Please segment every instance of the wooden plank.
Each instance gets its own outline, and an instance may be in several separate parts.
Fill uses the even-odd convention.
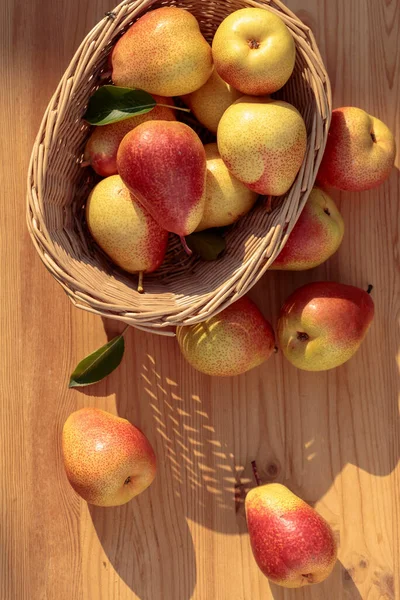
[[[31,147],[48,100],[82,37],[111,8],[107,0],[73,1],[3,0],[0,7],[0,35],[3,65],[1,158],[0,253],[2,359],[0,363],[1,401],[0,446],[2,523],[0,529],[0,597],[5,600],[190,600],[259,600],[303,600],[394,599],[399,569],[399,439],[396,362],[399,297],[399,160],[389,181],[378,190],[363,194],[335,194],[346,222],[346,236],[339,253],[324,266],[304,274],[268,273],[250,294],[273,322],[284,298],[301,283],[326,278],[364,286],[373,282],[377,315],[372,330],[358,355],[345,366],[327,374],[309,374],[294,370],[280,355],[243,377],[226,380],[211,379],[196,373],[181,359],[175,341],[130,331],[124,363],[108,380],[85,391],[67,391],[68,376],[78,360],[123,328],[117,323],[106,322],[75,309],[43,267],[29,239],[25,225],[25,178]],[[287,5],[313,28],[331,76],[335,105],[358,105],[387,122],[399,140],[400,40],[399,3],[395,0],[290,0]],[[320,586],[289,592],[269,584],[259,572],[251,555],[243,511],[243,496],[251,481],[250,461],[256,457],[262,478],[284,482],[318,509],[331,522],[340,540],[339,562],[331,578]],[[78,499],[66,481],[60,457],[60,431],[70,411],[91,404],[125,416],[146,431],[158,454],[158,477],[148,492],[124,507],[113,509],[90,508]]]

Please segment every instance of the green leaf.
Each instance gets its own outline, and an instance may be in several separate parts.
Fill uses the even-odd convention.
[[[219,258],[226,248],[225,238],[217,230],[207,230],[199,232],[193,233],[187,236],[186,239],[187,244],[192,251],[206,261],[213,261]]]
[[[85,386],[96,383],[107,376],[118,367],[121,362],[124,352],[125,345],[123,335],[119,335],[103,346],[82,360],[77,366],[71,376],[69,384],[69,388]]]
[[[115,86],[111,85],[104,85],[98,89],[90,99],[88,105],[86,112],[83,118],[90,124],[100,126],[124,120],[136,115],[140,115],[150,112],[156,105],[155,99],[148,93],[142,90]]]

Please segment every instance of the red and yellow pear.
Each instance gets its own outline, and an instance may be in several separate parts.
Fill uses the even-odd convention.
[[[331,197],[324,191],[318,188],[314,188],[311,193],[296,224],[291,232],[283,249],[270,267],[273,270],[281,270],[300,271],[313,268],[325,262],[338,250],[344,235],[344,221],[337,207]]]
[[[148,273],[156,270],[164,260],[168,241],[168,234],[137,201],[131,194],[119,175],[115,175],[106,178],[99,182],[91,192],[86,207],[86,218],[89,230],[97,243],[116,265],[131,273]]]
[[[206,156],[203,144],[197,134],[188,126],[180,122],[150,121],[140,125],[125,136],[120,145],[117,156],[117,163],[119,174],[131,192],[159,224],[163,228],[182,237],[194,231],[200,222],[203,214],[205,198],[204,194],[206,178]]]
[[[226,110],[219,123],[217,135],[217,141],[220,154],[232,174],[250,189],[259,194],[278,196],[285,194],[291,187],[300,169],[306,152],[307,136],[305,124],[298,110],[287,102],[247,96],[238,100]]]
[[[394,136],[388,127],[380,120],[370,115],[363,110],[355,107],[344,107],[333,110],[327,144],[321,165],[318,174],[318,181],[321,185],[335,188],[346,191],[362,191],[371,189],[380,185],[389,177],[394,165],[396,153],[396,145]]]
[[[297,289],[286,301],[280,311],[277,333],[280,347],[284,355],[294,366],[307,371],[325,371],[339,366],[348,361],[358,350],[367,333],[374,316],[374,305],[369,292],[353,286],[332,282],[314,282]]]
[[[101,506],[116,506],[124,504],[145,490],[154,480],[156,469],[156,458],[151,444],[142,432],[126,420],[105,411],[95,408],[83,408],[71,414],[64,424],[62,436],[62,446],[64,465],[69,482],[77,493],[90,504]]]
[[[337,548],[334,534],[329,524],[310,506],[283,485],[275,483],[258,486],[249,491],[245,500],[245,507],[247,523],[252,550],[256,561],[263,574],[271,581],[278,585],[288,588],[298,588],[324,581],[331,573],[335,565],[337,557]]]
[[[176,332],[177,340],[183,355],[194,368],[203,373],[213,376],[233,376],[241,374],[261,364],[269,358],[275,349],[275,342],[273,329],[255,304],[247,297],[243,297],[216,315],[198,324],[178,327]]]
[[[107,125],[95,127],[89,138],[85,147],[84,158],[100,176],[105,177],[118,173],[116,159],[119,146],[124,136],[130,131],[142,123],[152,120],[176,121],[175,109],[157,104],[150,112],[141,115],[133,116],[128,119]],[[155,101],[161,104],[174,105],[173,99],[159,96],[154,96]]]
[[[146,13],[132,25],[116,44],[112,54],[112,77],[114,84],[118,86],[142,89],[149,93],[170,97],[188,94],[202,87],[210,77],[213,67],[211,47],[201,34],[198,21],[189,11],[174,7],[163,7]]]

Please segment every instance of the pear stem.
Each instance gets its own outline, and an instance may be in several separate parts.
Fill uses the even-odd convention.
[[[180,239],[183,247],[186,253],[190,256],[192,255],[192,251],[191,250],[187,244],[186,240],[184,236],[180,236]]]
[[[138,293],[142,294],[144,293],[143,280],[143,275],[144,275],[143,271],[140,271],[138,274],[138,284],[137,289]]]
[[[81,168],[85,168],[89,166],[91,165],[89,164],[91,164],[89,160],[85,160],[87,161],[82,161],[80,164],[80,166]]]
[[[251,462],[253,473],[257,486],[260,486],[261,484],[261,480],[258,474],[256,462],[255,460]]]
[[[374,288],[375,287],[371,284],[369,284],[367,289],[367,293],[370,294],[371,294],[371,293]]]
[[[184,112],[189,113],[192,111],[188,108],[184,108],[173,105],[169,105],[160,103],[157,103],[158,106],[169,108],[176,110],[177,110]]]

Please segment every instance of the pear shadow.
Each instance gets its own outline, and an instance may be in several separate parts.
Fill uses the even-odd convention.
[[[332,580],[341,581],[340,589],[342,589],[346,600],[362,600],[362,596],[358,590],[354,580],[356,577],[355,571],[349,572],[338,559],[331,575],[326,580],[321,583],[296,589],[287,589],[270,582],[270,590],[274,600],[286,600],[289,592],[291,600],[304,600],[310,598],[314,600],[330,600],[332,597]],[[362,572],[362,565],[360,568]]]

